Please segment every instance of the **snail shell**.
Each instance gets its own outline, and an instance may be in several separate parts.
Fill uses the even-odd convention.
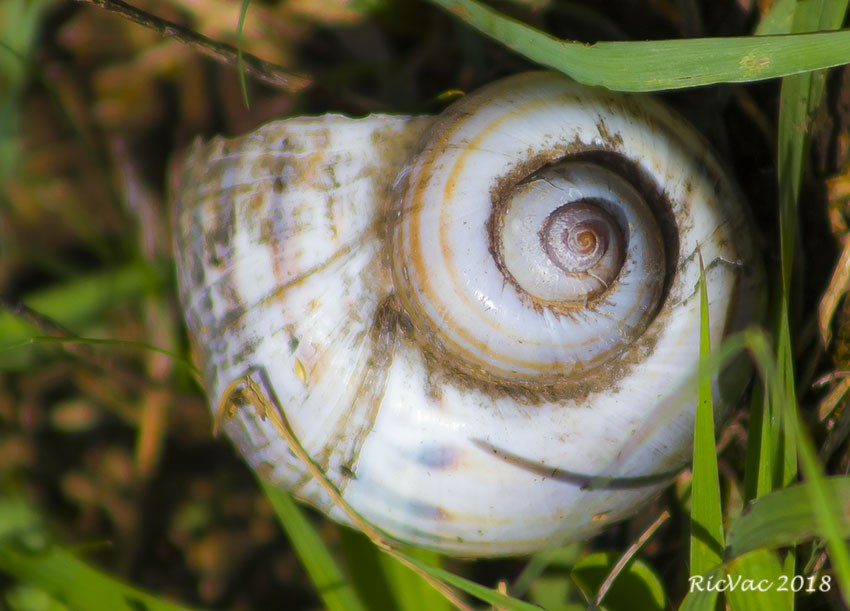
[[[698,366],[700,256],[705,266],[713,346],[754,319],[761,308],[761,278],[739,194],[693,129],[652,99],[585,88],[553,73],[527,73],[502,80],[465,97],[437,118],[375,115],[356,120],[333,114],[274,122],[244,137],[195,145],[183,164],[176,193],[176,254],[181,300],[212,405],[217,405],[228,385],[254,367],[262,369],[296,436],[355,511],[394,538],[450,553],[483,556],[517,554],[590,535],[639,509],[689,461],[694,413],[693,381]],[[255,469],[340,522],[348,519],[290,450],[272,423],[239,409],[224,427]],[[719,412],[739,397],[749,373],[737,366],[717,375],[714,386]]]

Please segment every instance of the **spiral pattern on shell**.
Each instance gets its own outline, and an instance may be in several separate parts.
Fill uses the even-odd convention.
[[[691,390],[698,363],[700,257],[705,264],[712,343],[754,319],[761,308],[761,277],[739,193],[694,130],[653,100],[582,87],[552,73],[529,73],[505,79],[467,96],[438,117],[298,118],[272,123],[245,137],[196,146],[183,164],[176,193],[176,254],[182,303],[213,407],[229,384],[252,369],[261,369],[300,441],[356,512],[394,538],[466,556],[514,554],[589,535],[645,504],[689,459],[694,407]],[[245,410],[225,422],[225,429],[255,469],[342,522],[348,520],[290,451],[273,425]],[[715,381],[716,401],[723,407],[738,396],[748,376],[744,367],[726,369]]]

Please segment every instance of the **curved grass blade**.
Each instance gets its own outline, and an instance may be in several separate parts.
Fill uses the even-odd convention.
[[[534,62],[558,70],[584,84],[601,86],[620,91],[653,91],[691,87],[727,82],[748,82],[780,77],[850,63],[850,30],[786,36],[770,36],[628,42],[601,42],[593,44],[558,39],[504,15],[474,0],[431,0],[471,26]]]
[[[394,555],[404,559],[408,563],[417,567],[422,571],[501,610],[514,611],[540,611],[539,607],[523,601],[509,597],[499,592],[437,567],[432,566],[425,562],[408,554],[396,551]]]
[[[727,535],[727,547],[723,556],[729,560],[759,548],[775,548],[792,546],[818,536],[815,505],[811,496],[808,484],[800,483],[768,494],[752,501],[747,507],[743,515],[731,525]],[[840,512],[836,516],[841,537],[850,537],[850,476],[822,478],[823,489],[835,500]]]
[[[120,303],[131,303],[146,295],[159,292],[167,285],[171,272],[169,266],[164,263],[156,266],[145,263],[136,263],[103,272],[99,272],[39,291],[25,297],[23,301],[33,310],[65,327],[77,328],[97,319],[101,313]],[[36,328],[8,309],[0,309],[0,369],[26,367],[31,363],[32,353],[25,350],[5,351],[9,347],[28,342],[36,335]]]
[[[840,501],[824,476],[811,438],[804,432],[799,435],[798,448],[801,467],[806,480],[804,484],[813,513],[813,521],[818,533],[826,542],[839,590],[846,606],[850,600],[850,551],[846,542],[850,523],[845,515],[850,504],[846,498]],[[803,427],[802,420],[797,413],[798,427]]]
[[[202,373],[196,365],[179,353],[144,342],[116,339],[107,339],[80,337],[35,336],[30,339],[33,344],[47,344],[89,346],[108,346],[142,351],[162,355],[174,362],[175,366],[183,370],[192,377],[199,388],[203,388],[202,379]]]

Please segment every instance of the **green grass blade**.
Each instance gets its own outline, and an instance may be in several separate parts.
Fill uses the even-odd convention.
[[[779,331],[775,359],[771,354],[766,342],[760,348],[761,352],[762,381],[768,388],[754,393],[748,430],[747,455],[745,477],[745,498],[749,500],[765,495],[778,488],[793,482],[796,472],[796,450],[789,441],[794,437],[784,416],[784,406],[789,403],[796,406],[793,385],[788,383],[788,376],[792,369],[790,339],[787,333],[787,302],[780,297],[778,310],[775,316],[779,321]],[[771,363],[769,370],[765,370],[767,363]],[[791,422],[791,430],[797,426]]]
[[[366,536],[359,532],[348,528],[339,528],[350,580],[362,599],[371,611],[417,611],[424,609],[439,611],[451,611],[453,607],[448,600],[422,577],[394,558],[378,549]],[[441,558],[438,554],[422,549],[418,549],[407,552],[429,565],[440,567]]]
[[[45,591],[26,584],[16,584],[7,590],[2,599],[6,604],[3,610],[16,611],[71,611],[67,606],[62,604]]]
[[[824,89],[826,73],[819,71],[784,78],[781,91],[778,142],[781,295],[777,335],[777,362],[784,396],[768,395],[771,421],[777,423],[781,430],[775,430],[768,440],[774,461],[772,477],[774,487],[787,486],[797,479],[797,456],[806,461],[808,484],[816,506],[816,523],[829,542],[829,548],[837,554],[836,571],[844,577],[842,592],[845,598],[850,590],[850,562],[845,545],[840,540],[835,516],[825,515],[836,507],[824,488],[820,467],[816,462],[814,449],[809,449],[810,441],[801,426],[797,408],[792,346],[787,304],[790,298],[799,193],[810,141],[809,123],[820,103]],[[791,32],[808,32],[841,27],[847,8],[847,0],[814,0],[796,4]],[[785,575],[793,577],[796,573],[795,558],[789,555],[786,560]]]
[[[775,553],[768,550],[758,550],[727,562],[705,575],[693,576],[689,579],[687,595],[679,611],[717,611],[717,599],[722,591],[726,599],[726,608],[736,611],[768,611],[793,609],[794,595],[790,588],[790,581],[779,578],[785,572]],[[785,583],[786,590],[781,590]]]
[[[771,550],[758,550],[733,560],[727,564],[724,571],[727,583],[731,584],[725,594],[729,607],[735,611],[766,611],[778,610],[789,611],[794,608],[794,593],[790,587],[782,590],[782,586],[785,582],[784,575],[793,576],[793,571],[789,574],[785,572],[788,567],[783,568],[775,552]]]
[[[825,478],[813,443],[800,420],[799,425],[801,433],[798,440],[798,447],[801,466],[806,479],[804,486],[811,505],[814,519],[819,535],[825,539],[839,589],[846,606],[850,600],[850,551],[846,542],[850,522],[842,512],[850,508],[850,503],[846,498],[839,503],[832,487],[826,483],[832,481]]]
[[[762,374],[763,390],[757,394],[765,398],[757,407],[757,414],[751,423],[751,429],[756,428],[759,442],[756,446],[748,442],[748,452],[755,451],[760,460],[756,467],[755,493],[760,496],[780,486],[788,485],[787,477],[794,472],[794,464],[788,464],[787,438],[793,438],[788,425],[782,418],[785,406],[795,407],[793,387],[790,394],[772,354],[767,338],[763,335],[757,339],[758,346],[750,345],[750,350]],[[794,609],[795,601],[792,591],[777,591],[775,586],[794,574],[794,558],[789,554],[783,567],[773,550],[761,550],[755,554],[736,559],[727,569],[727,575],[734,579],[743,577],[759,583],[772,584],[767,591],[748,592],[738,591],[726,593],[726,600],[732,610],[741,611],[752,609]],[[783,299],[780,315],[783,319],[787,312]],[[790,346],[790,341],[779,341],[781,353],[783,345]]]
[[[258,478],[267,497],[270,501],[280,522],[307,572],[315,585],[324,604],[329,611],[367,611],[349,583],[326,546],[290,495],[274,486]]]
[[[719,592],[708,589],[701,589],[693,585],[694,581],[690,581],[688,593],[679,608],[679,611],[716,611],[717,607],[717,600],[719,596]],[[698,576],[692,576],[690,580],[698,579]]]
[[[780,201],[781,256],[783,289],[786,299],[790,293],[790,280],[793,258],[797,204],[810,134],[809,123],[813,114],[820,104],[825,83],[826,72],[800,74],[784,79],[780,96],[778,169],[779,173]],[[792,26],[792,32],[807,32],[840,27],[847,9],[847,0],[815,0],[798,3]]]
[[[387,576],[384,572],[381,562],[382,551],[377,548],[365,535],[353,529],[345,527],[339,527],[339,534],[349,581],[356,591],[361,601],[368,606],[369,611],[399,611],[395,600],[386,594],[391,590]]]
[[[757,389],[752,399],[745,469],[745,499],[753,499],[768,493],[778,487],[793,480],[795,449],[784,442],[785,428],[777,402],[779,394]],[[788,34],[794,30],[795,13],[798,5],[797,0],[780,0],[772,8],[759,25],[756,31],[757,35],[778,34]],[[780,274],[783,280],[771,300],[774,305],[772,327],[776,329],[787,328],[787,303],[791,264],[791,251],[786,252],[783,247],[783,254],[788,255],[782,260]],[[780,331],[777,335],[777,354],[785,383],[785,394],[790,390],[793,397],[793,386],[789,389],[787,382],[791,364],[790,336]],[[784,213],[780,212],[780,230],[785,244],[792,244],[788,240],[789,235],[793,237],[796,216],[787,208]]]
[[[244,26],[251,0],[242,0],[237,28],[237,69],[239,80],[240,89],[245,107],[250,108],[246,77],[246,72],[243,55],[244,41]]]
[[[690,573],[700,575],[708,572],[721,562],[724,541],[719,479],[717,463],[713,400],[710,376],[701,375],[699,379],[696,413],[691,500]],[[706,364],[711,351],[710,340],[708,295],[701,260],[700,289],[701,311],[700,350],[700,364]]]
[[[775,548],[792,546],[818,536],[816,513],[821,507],[816,507],[807,484],[795,484],[753,500],[748,506],[744,514],[731,525],[727,534],[727,546],[724,556],[728,560],[761,548]],[[825,495],[832,499],[836,508],[835,516],[840,537],[850,537],[850,476],[822,478],[820,485]]]
[[[770,9],[763,17],[759,23],[754,33],[756,35],[771,35],[786,34],[790,32],[792,27],[797,0],[777,0]]]
[[[850,31],[845,31],[787,36],[771,36],[652,41],[648,42],[601,42],[592,44],[558,39],[506,16],[474,0],[431,0],[471,26],[534,62],[558,70],[580,82],[625,91],[654,91],[730,82],[747,82],[779,77],[850,63]]]
[[[630,611],[636,609],[647,611],[663,611],[667,606],[666,595],[661,581],[652,569],[639,558],[632,558],[619,574],[605,594],[601,607],[609,611]],[[620,552],[594,552],[578,562],[571,572],[571,576],[589,600],[593,600],[620,559]]]
[[[41,290],[22,299],[30,308],[64,326],[76,331],[88,323],[97,321],[102,313],[122,303],[131,303],[143,297],[163,290],[171,277],[170,262],[154,266],[144,263],[136,263],[104,272],[100,272],[73,279],[66,283]],[[8,349],[29,341],[35,336],[44,334],[10,312],[0,310],[0,370],[25,367],[32,362],[33,350],[18,348],[14,350]]]
[[[539,607],[520,600],[509,597],[499,592],[424,562],[406,553],[399,553],[403,557],[413,565],[446,583],[497,608],[509,611],[540,611]]]
[[[530,557],[524,568],[514,581],[510,590],[516,596],[522,597],[531,590],[533,584],[543,578],[545,571],[550,567],[561,568],[565,570],[575,565],[581,555],[583,548],[579,542],[560,547],[541,550]]]
[[[796,480],[798,451],[803,459],[803,441],[798,436],[798,422],[793,365],[793,353],[787,307],[790,296],[798,197],[808,149],[809,123],[822,97],[825,74],[810,73],[788,77],[783,81],[780,104],[778,164],[780,208],[780,287],[773,300],[777,307],[773,325],[776,330],[778,375],[773,392],[768,392],[764,404],[755,403],[751,421],[745,490],[749,499],[765,495],[777,488],[791,484]],[[808,32],[840,27],[847,7],[847,1],[827,2],[816,0],[803,3],[776,5],[771,21],[762,24],[758,33],[781,32],[786,28],[794,32]],[[795,572],[793,558],[789,556],[785,574],[792,576]],[[818,479],[820,468],[814,463],[810,465]],[[835,523],[824,527],[836,535]],[[789,8],[793,8],[793,19],[789,20]],[[843,544],[837,552],[847,554]]]
[[[749,418],[746,454],[744,464],[744,490],[743,497],[745,501],[760,497],[763,491],[767,492],[771,489],[769,475],[772,471],[772,459],[768,451],[769,445],[766,441],[768,430],[766,391],[763,384],[755,384],[750,402]]]
[[[388,554],[382,553],[380,557],[380,563],[398,609],[402,611],[419,611],[425,609],[436,611],[450,611],[454,608],[445,597],[419,575]],[[420,548],[405,552],[422,562],[433,567],[440,567],[440,555]]]
[[[780,325],[777,344],[777,363],[783,390],[781,398],[770,396],[771,412],[775,417],[774,421],[778,424],[772,438],[774,462],[773,479],[774,488],[790,485],[797,480],[797,424],[796,417],[797,403],[795,383],[792,340],[788,316],[787,302],[783,300],[780,316]]]
[[[417,611],[424,609],[439,611],[450,611],[454,608],[445,597],[419,575],[391,556],[381,551],[364,534],[348,528],[340,528],[340,533],[351,582],[370,611]],[[432,566],[440,566],[441,558],[439,554],[425,550],[418,549],[407,553]]]
[[[50,0],[7,0],[0,4],[0,187],[14,173],[21,157],[19,131],[19,109],[32,67],[32,52],[36,44],[43,14],[50,5]]]
[[[186,608],[153,596],[123,583],[86,564],[74,554],[54,544],[50,539],[37,514],[24,501],[14,498],[0,497],[0,570],[31,586],[37,587],[72,609],[83,609],[87,611],[135,611],[142,608],[151,611],[176,611]]]

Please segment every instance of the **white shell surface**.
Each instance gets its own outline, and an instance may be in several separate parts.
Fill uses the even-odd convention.
[[[462,555],[514,555],[590,535],[631,513],[663,487],[690,457],[693,419],[692,382],[699,358],[699,255],[705,263],[714,346],[727,333],[750,322],[759,309],[760,276],[740,198],[696,133],[653,101],[582,88],[548,72],[502,80],[487,93],[509,96],[505,108],[472,120],[469,128],[492,132],[488,124],[514,112],[528,112],[523,99],[544,106],[567,100],[572,109],[557,123],[573,147],[582,142],[637,159],[646,154],[645,171],[675,203],[676,251],[658,314],[635,344],[590,377],[529,389],[481,383],[448,367],[440,355],[422,347],[415,317],[400,306],[389,265],[388,224],[399,212],[389,196],[403,168],[419,137],[434,120],[381,116],[355,120],[335,115],[274,122],[247,136],[196,146],[185,161],[176,198],[176,253],[180,288],[190,334],[204,372],[211,405],[216,406],[227,385],[253,368],[263,369],[298,438],[357,512],[390,535],[404,541]],[[343,522],[348,520],[308,474],[270,422],[254,418],[251,410],[240,410],[223,425],[250,463],[264,475]],[[479,171],[448,189],[490,194],[485,175],[505,176],[505,149],[536,145],[510,134],[508,140],[477,148],[503,169]],[[747,376],[735,371],[717,384],[719,403],[736,396]],[[447,282],[443,268],[446,249],[434,248],[427,255],[435,283]],[[477,210],[432,222],[486,225],[488,215]],[[437,236],[423,228],[422,245],[457,239],[462,246],[471,239],[468,234]],[[505,345],[520,350],[510,319],[482,323],[506,328]],[[525,138],[534,132],[551,141],[555,137],[531,112]],[[469,256],[469,275],[487,268],[486,258]],[[644,134],[645,127],[656,127],[661,136]],[[484,277],[484,285],[499,285],[500,279]],[[459,248],[452,257],[465,260],[467,251]],[[450,161],[432,163],[434,173]]]

